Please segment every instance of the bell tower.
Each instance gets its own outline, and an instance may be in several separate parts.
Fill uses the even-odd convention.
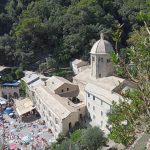
[[[113,74],[113,65],[111,59],[111,53],[113,52],[113,48],[111,44],[108,41],[104,40],[104,35],[105,34],[101,33],[100,40],[97,41],[93,46],[90,53],[91,57],[91,77],[94,78],[98,79],[99,78],[110,76]]]

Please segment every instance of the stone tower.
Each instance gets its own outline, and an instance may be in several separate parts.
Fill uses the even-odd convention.
[[[111,53],[113,52],[113,48],[110,42],[109,42],[105,40],[104,41],[104,36],[101,32],[101,36],[100,40],[97,41],[93,46],[90,53],[91,57],[91,74],[92,78],[96,78],[96,79],[109,76],[113,74],[113,65],[111,59]]]

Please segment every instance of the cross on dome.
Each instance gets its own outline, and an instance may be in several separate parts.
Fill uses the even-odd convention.
[[[104,34],[102,33],[100,33],[100,39],[104,40]]]

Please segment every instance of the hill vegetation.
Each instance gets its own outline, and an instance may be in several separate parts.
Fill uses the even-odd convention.
[[[121,48],[128,46],[126,41],[128,38],[130,33],[134,30],[139,28],[142,22],[137,19],[137,15],[141,9],[145,9],[145,0],[83,0],[13,0],[1,0],[0,5],[0,65],[17,66],[26,69],[38,70],[39,69],[44,68],[48,61],[49,66],[58,68],[62,66],[69,66],[69,61],[75,58],[80,58],[88,60],[89,56],[89,52],[94,41],[99,39],[100,33],[101,32],[105,33],[107,39],[111,41],[116,49],[116,51],[120,51],[120,47]]]

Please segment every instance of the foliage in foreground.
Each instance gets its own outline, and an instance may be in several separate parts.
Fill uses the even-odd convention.
[[[52,145],[53,146],[49,149],[52,150],[94,150],[101,149],[101,147],[105,145],[107,141],[108,140],[104,137],[104,133],[103,133],[100,128],[96,127],[92,128],[82,129],[80,129],[73,132],[69,138],[65,139],[60,143],[61,142]]]
[[[130,146],[128,145],[132,144],[136,137],[137,133],[142,131],[144,132],[149,131],[149,126],[146,126],[149,124],[150,120],[150,73],[150,33],[149,28],[150,22],[149,13],[143,15],[143,12],[141,18],[144,18],[148,20],[144,20],[145,24],[144,32],[140,32],[144,29],[143,28],[139,31],[135,31],[131,36],[130,40],[129,41],[132,46],[131,48],[127,49],[126,48],[126,53],[123,54],[125,55],[113,55],[114,62],[116,66],[120,71],[121,69],[121,76],[127,79],[135,85],[134,90],[129,90],[125,92],[121,92],[119,93],[123,96],[123,100],[120,100],[119,104],[114,103],[111,111],[108,116],[109,116],[108,123],[109,123],[111,128],[110,131],[109,137],[116,142],[124,144],[126,146]],[[150,9],[150,7],[147,8]]]

